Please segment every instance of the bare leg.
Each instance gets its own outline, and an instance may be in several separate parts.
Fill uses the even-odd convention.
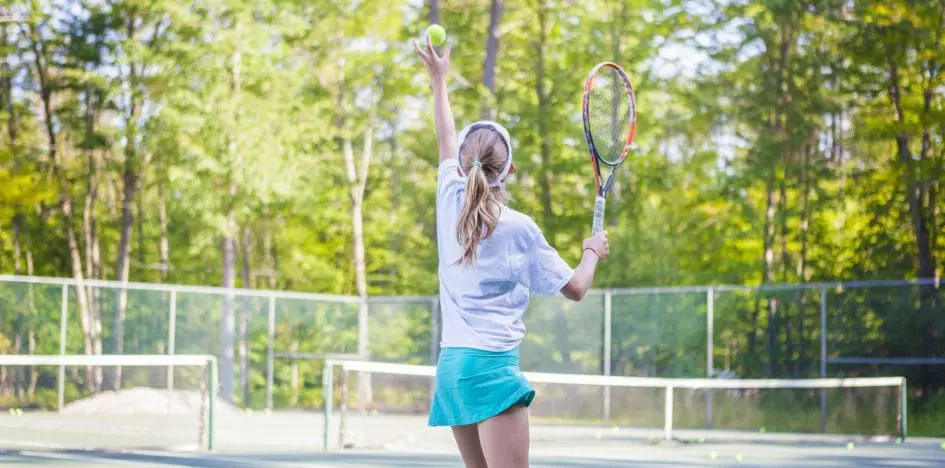
[[[452,431],[463,461],[466,468],[488,468],[483,452],[478,431],[476,425],[465,425],[463,426],[452,426]]]
[[[528,468],[529,432],[528,409],[524,406],[514,406],[504,412],[479,424],[479,434],[482,450],[489,468]]]

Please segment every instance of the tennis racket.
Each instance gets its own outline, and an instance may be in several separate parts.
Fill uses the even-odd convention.
[[[636,110],[635,95],[628,77],[619,65],[608,62],[603,62],[596,65],[589,74],[585,82],[583,100],[583,124],[586,139],[593,166],[596,191],[596,197],[592,233],[596,234],[602,231],[603,227],[606,197],[611,188],[617,171],[628,155],[636,130]],[[610,172],[605,181],[602,174],[602,166],[610,167]]]

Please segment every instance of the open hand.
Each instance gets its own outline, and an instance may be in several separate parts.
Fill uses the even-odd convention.
[[[424,63],[426,68],[432,79],[441,79],[445,78],[448,72],[450,59],[450,46],[445,46],[443,50],[442,55],[438,54],[427,34],[425,47],[421,47],[417,40],[413,41],[414,46]]]

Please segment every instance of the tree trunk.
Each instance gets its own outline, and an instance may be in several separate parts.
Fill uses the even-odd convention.
[[[158,212],[160,228],[159,254],[160,258],[161,275],[160,276],[161,282],[167,282],[170,268],[168,231],[168,222],[167,203],[163,179],[159,179],[158,184]]]
[[[343,152],[347,178],[350,186],[351,212],[354,239],[353,260],[355,268],[357,293],[360,299],[359,304],[358,325],[359,329],[358,354],[364,359],[368,359],[370,355],[369,330],[369,313],[367,301],[367,288],[366,267],[362,211],[365,188],[372,154],[373,140],[373,122],[368,121],[364,136],[364,140],[359,167],[355,167],[355,158],[351,140],[346,136],[343,141]],[[373,402],[371,382],[369,374],[361,374],[359,378],[359,400],[364,407],[373,407]]]
[[[46,134],[51,171],[58,185],[59,197],[58,205],[63,216],[63,224],[65,228],[71,269],[77,284],[75,289],[80,312],[80,316],[84,337],[84,346],[86,354],[101,354],[101,321],[90,309],[84,282],[83,264],[78,240],[74,227],[75,223],[71,195],[67,190],[70,186],[64,174],[60,157],[52,107],[53,90],[49,83],[46,44],[42,41],[34,24],[28,24],[28,36],[33,55],[33,63],[39,88],[38,92],[42,106],[43,126]],[[101,385],[101,368],[87,368],[87,385],[90,390],[97,391]]]
[[[145,215],[143,203],[144,194],[143,190],[139,189],[136,194],[136,211],[137,215],[135,219],[137,231],[137,258],[138,264],[143,266],[146,265],[146,255],[144,229],[144,223]]]
[[[776,174],[772,173],[770,179],[768,180],[765,215],[765,222],[763,234],[764,267],[763,280],[763,284],[772,281],[772,273],[774,257],[773,246],[775,207],[775,185]],[[751,324],[748,335],[748,356],[753,359],[755,356],[755,352],[758,323],[760,314],[761,298],[761,293],[758,291],[756,298],[754,307],[751,318]]]
[[[539,175],[540,195],[543,217],[543,227],[548,233],[547,237],[553,242],[556,228],[552,206],[550,161],[551,157],[551,144],[549,132],[548,114],[549,110],[549,94],[545,86],[546,73],[545,66],[545,52],[547,40],[547,7],[544,0],[539,0],[537,15],[539,27],[539,32],[535,46],[537,59],[535,89],[539,110],[537,118],[538,122],[540,149],[541,166]]]
[[[780,301],[776,301],[769,319],[769,358],[772,369],[772,375],[779,375],[781,364],[781,351],[780,332],[782,325],[782,318],[780,314],[784,315],[783,320],[786,336],[785,343],[789,350],[791,346],[790,313],[785,303],[783,307]],[[787,274],[788,269],[787,224],[788,213],[786,189],[787,165],[785,160],[785,173],[779,182],[778,197],[778,209],[780,242],[781,282],[788,282]],[[790,354],[785,361],[790,362]]]
[[[806,259],[808,248],[808,236],[810,212],[809,200],[811,187],[811,182],[809,174],[810,157],[814,147],[811,143],[807,143],[804,148],[801,164],[801,193],[800,246],[796,274],[800,283],[808,282],[807,273],[807,264]],[[807,362],[806,355],[806,348],[807,340],[805,333],[806,311],[804,297],[804,291],[798,291],[796,305],[798,313],[796,348],[791,350],[798,358],[793,367],[792,376],[799,377],[802,369],[806,369]]]
[[[483,74],[482,79],[483,85],[489,94],[483,101],[481,112],[482,119],[487,120],[491,120],[495,118],[495,73],[499,44],[497,34],[497,29],[501,21],[501,17],[503,9],[502,0],[491,0],[490,7],[490,19],[487,32],[486,55],[483,66]]]
[[[276,221],[270,216],[266,221],[263,239],[263,250],[265,257],[264,262],[266,270],[266,274],[268,279],[268,287],[271,289],[275,289],[276,285],[276,258],[274,245],[272,237],[272,224]]]
[[[12,237],[14,252],[14,275],[21,275],[21,260],[22,250],[20,236],[22,220],[20,214],[16,214],[12,221]],[[24,333],[26,326],[26,319],[25,314],[21,312],[17,316],[15,325],[13,350],[14,354],[23,354],[23,345]],[[23,386],[22,382],[24,371],[22,368],[14,368],[13,373],[12,393],[20,400],[23,396],[22,390]],[[1,30],[0,33],[6,32]]]
[[[428,22],[431,24],[440,24],[440,9],[439,0],[428,0]]]
[[[921,169],[915,164],[910,146],[910,136],[907,130],[901,128],[895,138],[899,162],[903,165],[909,210],[911,215],[913,231],[917,247],[918,267],[918,277],[923,278],[935,277],[935,263],[928,223],[929,215],[923,202],[923,184],[919,181]],[[919,322],[922,330],[921,336],[923,355],[934,356],[933,337],[934,330],[931,324],[931,305],[935,295],[933,288],[922,287],[921,292],[921,301]],[[903,98],[899,75],[899,66],[887,42],[885,48],[890,77],[888,92],[900,126],[906,122],[902,102]],[[922,366],[920,371],[924,395],[928,395],[932,389],[930,366]],[[927,157],[928,147],[923,140],[920,159]],[[930,104],[927,99],[924,104]]]
[[[234,343],[235,321],[233,312],[234,304],[234,294],[230,292],[223,296],[223,307],[221,321],[221,359],[219,372],[220,376],[220,397],[229,402],[233,402],[234,390]],[[222,242],[222,260],[223,264],[222,281],[222,287],[231,290],[235,287],[235,235],[230,228],[236,224],[234,209],[230,209],[226,217],[228,229]]]
[[[249,355],[249,342],[248,331],[249,319],[252,308],[252,302],[249,297],[244,297],[242,311],[240,315],[239,326],[239,342],[240,346],[239,351],[239,365],[242,394],[242,402],[244,407],[249,407],[250,397],[250,390],[249,367],[248,363]],[[242,288],[252,288],[251,273],[251,246],[250,231],[249,227],[244,225],[241,232],[242,269]]]
[[[86,277],[95,279],[99,277],[100,267],[98,246],[96,205],[98,198],[99,171],[97,158],[94,149],[88,149],[87,153],[88,169],[86,175],[86,193],[84,197],[82,220],[82,227],[85,251],[85,261]],[[86,108],[85,123],[86,135],[91,136],[95,130],[96,117],[95,110],[97,102],[94,98],[94,90],[88,85],[85,89]],[[102,290],[91,286],[86,288],[88,301],[89,315],[95,317],[100,317],[101,311],[99,300]]]
[[[125,134],[124,163],[122,177],[120,235],[116,266],[117,280],[123,284],[118,293],[114,310],[113,353],[122,354],[124,349],[124,323],[126,314],[128,290],[123,286],[129,281],[131,240],[134,223],[134,203],[140,183],[139,173],[142,169],[138,160],[137,135],[139,105],[137,68],[135,63],[130,63],[129,68],[128,84],[131,89],[128,96],[128,111],[125,117]],[[133,15],[127,21],[128,35],[129,39],[134,40],[136,33],[135,29],[137,17]],[[121,367],[114,367],[114,390],[120,389],[121,379]]]
[[[226,203],[226,227],[222,244],[223,287],[229,289],[235,288],[235,264],[236,238],[238,231],[235,202],[238,191],[235,170],[241,166],[241,156],[236,139],[239,128],[239,109],[241,101],[241,25],[236,23],[236,47],[232,56],[231,71],[231,89],[235,103],[232,124],[228,138],[227,158],[230,165],[229,184]],[[231,293],[224,296],[221,323],[221,344],[220,383],[221,397],[228,401],[233,401],[234,369],[234,343],[235,321],[233,310],[234,297]]]

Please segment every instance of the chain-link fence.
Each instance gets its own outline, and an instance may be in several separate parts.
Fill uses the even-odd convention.
[[[596,290],[578,304],[559,297],[534,297],[526,315],[527,337],[522,346],[522,367],[527,371],[661,377],[722,377],[739,378],[903,375],[920,388],[945,381],[945,295],[937,280],[899,280],[744,287],[737,286]],[[0,276],[0,344],[7,343],[0,353],[13,354],[214,354],[220,361],[221,392],[237,404],[250,408],[310,407],[322,405],[321,375],[324,356],[331,354],[355,355],[370,360],[414,364],[435,364],[439,340],[437,297],[368,297],[364,303],[358,297],[205,287],[96,281],[30,277]],[[95,377],[103,389],[116,384],[121,375],[107,372]],[[367,331],[359,330],[359,310],[367,309]]]

